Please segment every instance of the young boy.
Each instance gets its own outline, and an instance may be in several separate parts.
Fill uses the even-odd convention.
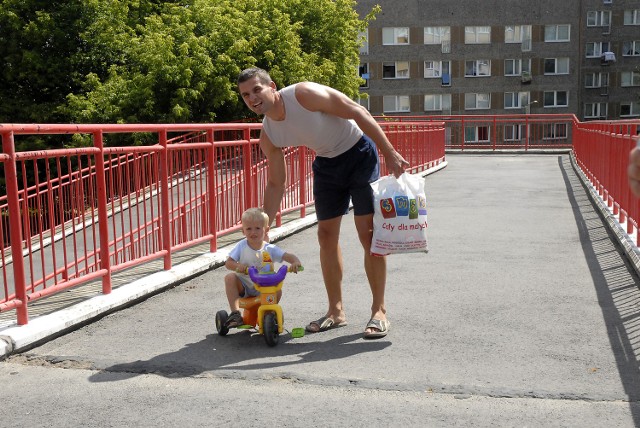
[[[242,316],[239,310],[239,299],[242,297],[259,295],[247,272],[249,266],[255,266],[259,268],[264,264],[284,261],[290,264],[290,270],[296,273],[301,266],[301,262],[294,254],[286,252],[275,245],[264,242],[269,226],[269,216],[259,208],[249,208],[241,216],[242,232],[245,237],[231,251],[225,263],[226,268],[235,272],[225,275],[225,288],[231,312],[225,325],[229,329],[243,324]],[[279,300],[281,292],[277,294]]]

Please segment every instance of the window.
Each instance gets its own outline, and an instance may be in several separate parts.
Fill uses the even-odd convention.
[[[640,116],[640,102],[622,102],[620,106],[621,106],[621,110],[620,115],[622,117],[627,117]]]
[[[624,41],[623,44],[623,51],[622,55],[625,56],[640,56],[640,40],[635,40],[637,41]]]
[[[585,73],[585,88],[593,88],[608,87],[608,80],[609,75],[606,73],[593,72],[591,73]]]
[[[586,45],[586,58],[600,58],[604,52],[610,52],[610,42],[588,42]]]
[[[544,74],[548,75],[569,74],[569,58],[546,58],[544,61]]]
[[[570,41],[570,25],[566,24],[564,25],[549,25],[545,26],[545,42],[566,42]]]
[[[424,61],[424,78],[440,78],[446,74],[450,74],[450,61]]]
[[[368,88],[369,86],[369,81],[370,75],[368,69],[368,63],[364,63],[366,64],[361,64],[359,67],[359,76],[365,80],[366,81],[359,86],[362,88]]]
[[[465,133],[465,142],[490,142],[489,136],[490,134],[488,126],[466,126],[464,131]]]
[[[466,93],[465,96],[465,109],[471,110],[478,109],[490,109],[490,93]]]
[[[531,39],[531,25],[517,25],[513,26],[505,26],[505,43],[521,43]]]
[[[640,25],[640,9],[637,9],[633,10],[625,10],[624,13],[624,25]]]
[[[359,104],[364,107],[368,110],[370,110],[370,98],[368,97],[363,97],[359,96],[357,101],[358,103]]]
[[[587,27],[598,27],[609,26],[611,22],[611,11],[587,11]]]
[[[369,32],[365,31],[359,33],[359,39],[361,44],[360,46],[359,53],[363,55],[368,55],[369,51],[368,38],[368,33]]]
[[[451,94],[437,94],[429,95],[429,94],[424,96],[424,111],[447,111],[451,109]]]
[[[584,118],[607,118],[607,103],[585,103]]]
[[[401,95],[396,96],[383,96],[383,110],[385,113],[400,112],[410,112],[410,103],[409,96]]]
[[[521,51],[531,51],[531,43],[532,25],[509,25],[505,27],[505,43],[521,43]]]
[[[624,87],[636,86],[640,86],[640,72],[630,71],[626,72],[622,72],[621,75],[621,86]]]
[[[531,68],[531,60],[529,59],[524,60],[518,59],[505,59],[505,76],[520,76],[524,72],[529,72],[530,74]]]
[[[383,27],[383,45],[405,45],[409,44],[409,27]]]
[[[505,92],[504,97],[504,109],[513,109],[522,108],[528,105],[530,96],[529,92]]]
[[[466,26],[465,29],[465,44],[487,44],[491,42],[491,26]]]
[[[544,101],[544,107],[568,107],[568,91],[545,91],[543,95]]]
[[[524,129],[525,125],[512,124],[508,124],[504,126],[504,141],[517,141],[521,140],[523,135],[525,135]]]
[[[424,44],[440,44],[443,42],[450,42],[450,27],[446,26],[442,27],[424,27]]]
[[[491,76],[491,64],[490,60],[478,60],[474,61],[465,61],[465,77]]]
[[[409,61],[397,61],[395,62],[383,62],[383,79],[409,79]]]
[[[556,123],[554,124],[545,124],[543,128],[543,139],[545,140],[562,139],[566,139],[568,134],[567,131],[567,123]]]

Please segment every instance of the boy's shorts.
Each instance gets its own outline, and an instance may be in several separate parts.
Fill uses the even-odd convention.
[[[374,201],[373,190],[369,184],[379,179],[379,156],[374,142],[364,134],[353,147],[344,153],[334,158],[316,157],[313,163],[315,208],[318,220],[326,220],[348,214],[350,199],[353,203],[355,216],[374,214]]]
[[[255,287],[250,279],[246,279],[246,277],[241,276],[243,275],[236,274],[237,277],[240,281],[244,289],[244,293],[239,297],[250,297],[259,296],[260,294],[255,288]]]

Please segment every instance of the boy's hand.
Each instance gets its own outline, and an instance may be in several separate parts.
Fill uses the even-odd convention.
[[[295,262],[290,264],[289,268],[289,272],[297,273],[298,271],[302,270],[302,265],[299,260]]]
[[[248,272],[248,266],[242,264],[238,264],[236,268],[236,272],[238,273],[247,274]]]

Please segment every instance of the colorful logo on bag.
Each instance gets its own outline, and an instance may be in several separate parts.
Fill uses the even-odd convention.
[[[418,207],[416,199],[410,199],[409,202],[409,219],[417,219],[418,217]]]
[[[395,196],[394,198],[397,214],[399,216],[405,217],[409,215],[409,198],[406,196]]]
[[[407,217],[410,219],[417,219],[421,215],[427,215],[426,198],[422,196],[419,196],[415,199],[410,199],[406,196],[397,196],[393,198],[387,198],[379,200],[382,217],[386,219],[398,217]]]
[[[396,217],[396,210],[392,198],[386,198],[380,200],[380,205],[381,211],[383,218],[392,218]]]
[[[426,201],[426,197],[418,196],[417,199],[417,204],[418,214],[421,215],[427,215]]]

